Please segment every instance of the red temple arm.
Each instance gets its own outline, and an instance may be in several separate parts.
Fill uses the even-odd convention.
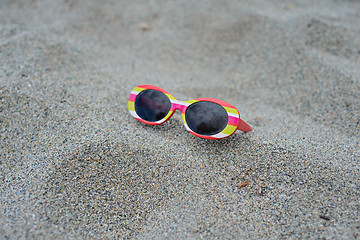
[[[244,132],[248,132],[252,130],[253,128],[251,126],[241,119],[239,119],[239,122],[237,128],[238,129]]]

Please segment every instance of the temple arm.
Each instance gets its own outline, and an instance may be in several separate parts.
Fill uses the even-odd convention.
[[[242,131],[244,132],[248,132],[252,130],[253,128],[251,126],[241,119],[239,119],[239,123],[238,124],[237,129]]]

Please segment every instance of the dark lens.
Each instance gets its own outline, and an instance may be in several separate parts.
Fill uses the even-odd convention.
[[[216,134],[220,132],[227,126],[228,120],[228,115],[226,111],[223,107],[218,104],[211,102],[205,101],[201,101],[190,105],[187,109],[185,117],[187,125],[190,129],[196,133],[203,135],[212,135]]]
[[[139,117],[147,121],[154,122],[158,121],[164,118],[168,113],[171,107],[171,103],[169,99],[165,94],[161,92],[156,90],[152,90],[148,89],[143,91],[138,94],[135,100],[135,110]]]

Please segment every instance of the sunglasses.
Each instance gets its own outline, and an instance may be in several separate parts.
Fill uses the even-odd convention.
[[[230,104],[220,100],[211,98],[200,98],[187,101],[179,101],[172,95],[166,91],[158,87],[150,85],[139,85],[132,90],[128,100],[128,108],[131,115],[141,122],[152,125],[159,125],[169,120],[177,109],[181,111],[183,122],[187,130],[194,135],[206,139],[221,139],[231,136],[238,129],[244,132],[252,131],[252,127],[241,119],[239,112],[235,107]]]

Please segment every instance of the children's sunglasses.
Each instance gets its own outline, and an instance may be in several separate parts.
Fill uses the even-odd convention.
[[[239,112],[235,107],[230,104],[220,100],[211,98],[201,98],[185,101],[179,101],[172,95],[166,91],[158,87],[150,85],[139,85],[132,90],[128,100],[128,108],[132,116],[141,122],[152,125],[159,125],[169,120],[177,109],[181,111],[183,122],[187,130],[194,135],[202,138],[211,139],[221,139],[231,136],[238,129],[244,132],[252,131],[252,127],[241,119]]]

